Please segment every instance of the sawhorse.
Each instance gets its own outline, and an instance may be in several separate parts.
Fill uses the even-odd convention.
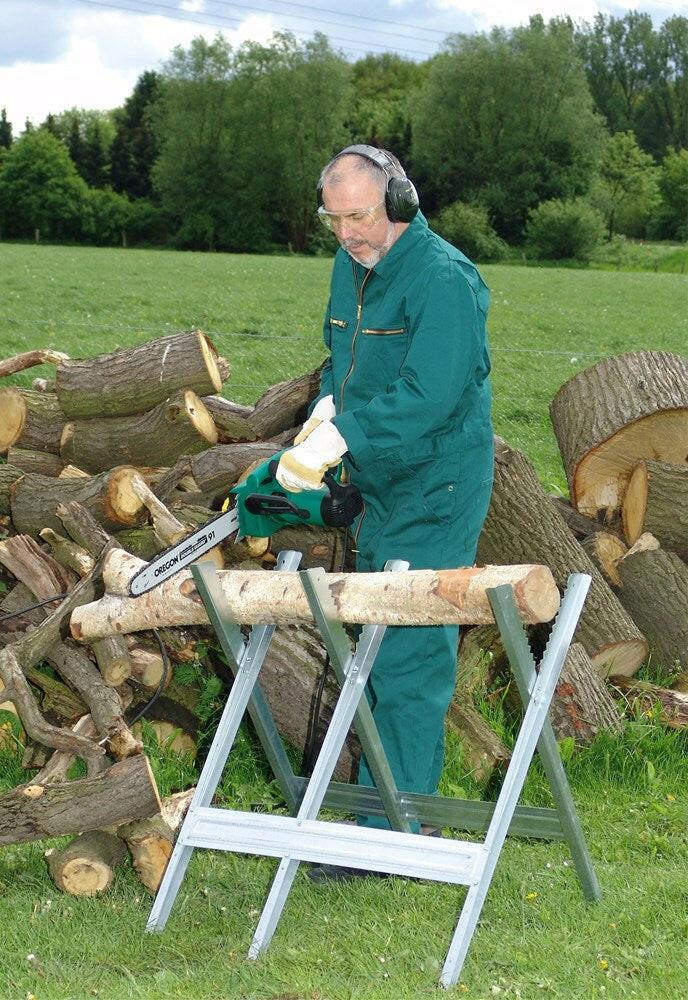
[[[269,944],[301,861],[335,864],[465,885],[469,887],[441,974],[441,983],[447,987],[457,982],[506,834],[567,840],[586,899],[597,900],[601,895],[547,714],[554,691],[591,579],[582,574],[572,575],[541,663],[536,667],[509,585],[487,592],[526,710],[497,803],[450,799],[398,791],[363,692],[387,626],[365,625],[354,650],[334,611],[323,570],[313,569],[299,573],[307,598],[342,690],[311,777],[307,780],[294,775],[257,679],[276,626],[254,626],[245,642],[238,623],[228,618],[215,568],[210,562],[192,566],[193,577],[235,678],[208,756],[148,920],[147,931],[163,931],[194,848],[200,847],[281,858],[247,957],[255,959]],[[292,815],[261,814],[211,807],[211,801],[247,708]],[[352,720],[378,790],[329,782]],[[552,791],[556,809],[536,809],[517,805],[536,744]],[[393,830],[381,830],[316,820],[322,806],[359,813],[386,815]],[[487,833],[484,842],[422,837],[408,831],[411,820]],[[297,571],[301,553],[281,552],[275,569]],[[392,560],[385,571],[404,571],[409,564]]]

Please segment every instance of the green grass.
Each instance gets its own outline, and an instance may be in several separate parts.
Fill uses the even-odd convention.
[[[313,887],[301,872],[270,950],[256,965],[244,959],[275,862],[196,851],[164,935],[143,934],[151,900],[128,865],[119,872],[113,889],[100,900],[78,900],[58,894],[47,874],[43,853],[52,840],[0,850],[0,1000],[67,1000],[141,998],[161,1000],[405,1000],[442,995],[435,985],[464,890],[458,888],[394,880],[341,887]],[[459,985],[447,995],[481,1000],[522,998],[677,1000],[686,996],[685,971],[688,949],[688,778],[686,734],[662,730],[653,719],[639,716],[619,738],[601,737],[585,752],[562,746],[575,798],[605,897],[598,906],[584,903],[564,845],[510,840],[503,852]],[[324,357],[319,327],[330,273],[328,260],[0,245],[0,357],[45,345],[77,356],[94,354],[197,325],[210,333],[234,369],[225,393],[240,402],[253,402],[268,385],[306,370]],[[489,326],[494,360],[496,430],[529,454],[547,488],[566,487],[547,413],[548,403],[562,381],[604,355],[642,348],[685,350],[686,279],[679,274],[485,266],[482,270],[494,294]],[[243,732],[219,790],[221,802],[278,809],[280,800],[253,739]],[[149,744],[153,766],[163,795],[195,781],[195,765]],[[484,792],[463,766],[460,745],[450,739],[442,790],[476,796]],[[542,771],[536,763],[529,775],[523,800],[539,805],[551,803]],[[0,750],[0,789],[22,780],[16,753]],[[509,740],[513,725],[500,703],[490,709],[501,734]],[[27,385],[45,367],[6,380]]]

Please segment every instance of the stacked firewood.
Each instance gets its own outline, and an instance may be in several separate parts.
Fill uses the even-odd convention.
[[[78,832],[69,848],[51,853],[49,867],[60,886],[74,893],[99,891],[107,884],[127,842],[143,882],[154,890],[165,866],[181,806],[161,802],[133,719],[163,689],[145,714],[164,739],[173,732],[183,747],[194,748],[198,692],[176,681],[177,665],[191,660],[229,680],[228,670],[211,646],[205,616],[183,573],[138,600],[126,597],[130,576],[156,554],[211,518],[246,471],[291,442],[319,385],[318,371],[270,388],[253,407],[240,406],[219,395],[229,367],[203,333],[195,330],[85,361],[38,350],[0,364],[0,376],[44,361],[57,365],[54,381],[36,380],[32,389],[0,388],[0,512],[8,533],[0,548],[9,589],[0,606],[0,700],[17,713],[27,736],[24,763],[31,781],[0,798],[0,844]],[[628,706],[636,699],[659,700],[669,725],[688,722],[688,631],[686,617],[688,361],[676,355],[641,351],[609,359],[566,382],[552,404],[552,418],[569,480],[571,501],[547,496],[525,455],[497,439],[494,496],[480,542],[479,561],[497,566],[547,565],[562,591],[571,572],[590,572],[594,582],[551,710],[555,733],[585,743],[600,729],[620,727],[619,691]],[[316,629],[295,603],[286,617],[297,624],[279,626],[260,676],[280,733],[294,746],[304,747],[325,656]],[[353,555],[343,533],[302,527],[282,530],[271,538],[224,544],[214,554],[229,601],[241,591],[242,621],[248,622],[250,589],[260,577],[258,607],[278,607],[266,574],[281,549],[303,551],[303,566],[322,566],[328,571],[353,569]],[[489,698],[505,674],[506,658],[488,613],[483,624],[465,630],[459,660],[457,691],[448,717],[477,776],[484,777],[510,753],[473,706],[472,694]],[[650,654],[672,675],[678,664],[687,674],[669,689],[636,683],[631,678]],[[328,676],[313,739],[321,742],[337,695],[336,683]],[[360,749],[353,733],[336,769],[338,778],[352,778]],[[545,645],[547,615],[529,617],[532,646]],[[87,778],[66,781],[76,757],[86,763]],[[168,670],[151,626],[155,623],[171,666]],[[30,610],[26,607],[59,594],[67,597]]]

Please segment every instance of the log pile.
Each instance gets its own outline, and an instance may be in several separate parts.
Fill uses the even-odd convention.
[[[107,888],[127,846],[143,883],[154,892],[170,851],[179,811],[160,799],[134,718],[158,694],[144,714],[162,741],[195,753],[203,692],[183,678],[232,680],[214,648],[202,605],[187,570],[137,600],[127,596],[129,579],[153,556],[211,518],[246,471],[290,443],[319,387],[318,371],[272,387],[250,408],[220,395],[230,368],[205,335],[194,330],[86,361],[37,350],[0,363],[0,376],[46,362],[56,366],[54,379],[36,379],[33,388],[5,387],[0,397],[0,518],[7,536],[0,544],[0,562],[8,590],[0,604],[0,709],[15,711],[24,734],[27,782],[0,797],[0,843],[76,833],[76,840],[47,858],[52,875],[65,891],[88,895]],[[570,486],[571,501],[547,496],[526,456],[497,439],[494,490],[477,557],[484,568],[409,572],[401,583],[389,577],[383,590],[366,574],[351,575],[354,554],[340,532],[305,527],[284,529],[271,538],[224,544],[213,552],[225,597],[244,623],[280,622],[260,679],[282,737],[302,749],[325,654],[301,590],[289,575],[272,572],[277,552],[288,547],[304,552],[302,567],[323,566],[342,621],[428,624],[451,620],[464,625],[456,694],[448,718],[477,777],[485,780],[510,757],[508,749],[473,705],[498,696],[508,682],[508,663],[485,598],[485,587],[512,582],[535,650],[540,653],[569,573],[583,571],[594,577],[590,595],[556,695],[551,718],[557,734],[586,743],[601,729],[618,729],[622,706],[660,701],[670,725],[683,725],[685,696],[678,689],[662,696],[632,678],[650,654],[672,672],[677,662],[688,677],[685,608],[686,566],[688,398],[686,360],[657,351],[611,358],[563,386],[552,404],[552,416]],[[353,732],[336,770],[337,778],[351,780],[360,750]],[[314,740],[321,742],[338,689],[329,675]],[[77,758],[85,764],[85,778],[69,778]]]

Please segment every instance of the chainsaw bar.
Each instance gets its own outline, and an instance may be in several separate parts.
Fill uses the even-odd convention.
[[[233,533],[239,530],[238,512],[234,509],[220,514],[177,543],[157,555],[148,565],[133,576],[129,584],[129,595],[135,597],[140,596],[171,577]]]

